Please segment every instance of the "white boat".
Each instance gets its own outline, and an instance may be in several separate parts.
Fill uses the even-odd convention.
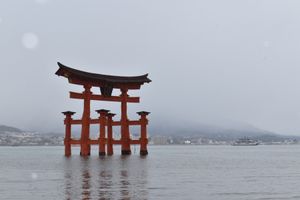
[[[232,143],[233,146],[254,146],[259,145],[259,142],[256,141],[248,138],[242,138],[240,139],[239,139]]]

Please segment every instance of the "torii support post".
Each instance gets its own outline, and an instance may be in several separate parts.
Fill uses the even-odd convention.
[[[104,156],[106,155],[105,148],[106,141],[105,134],[106,136],[105,132],[106,126],[107,121],[106,116],[109,111],[110,110],[101,109],[100,110],[96,110],[97,113],[100,114],[99,119],[100,124],[99,131],[100,129],[99,138],[99,156]]]
[[[90,132],[90,102],[92,93],[90,89],[91,89],[91,86],[89,85],[84,85],[84,87],[85,91],[83,92],[84,98],[84,107],[82,119],[82,123],[81,138],[81,150],[80,155],[83,156],[89,156],[90,154],[89,134]]]
[[[148,155],[147,144],[148,144],[147,131],[147,126],[148,122],[147,115],[151,113],[150,112],[142,111],[136,113],[140,115],[141,129],[140,146],[140,155],[144,156],[147,155]]]
[[[65,123],[65,137],[64,141],[65,149],[65,156],[67,157],[71,156],[71,127],[72,115],[76,113],[75,112],[67,111],[66,112],[62,112],[65,116],[64,125]]]
[[[108,113],[107,116],[107,155],[113,155],[113,129],[112,122],[113,124],[113,120],[112,118],[116,115],[113,113]]]
[[[127,103],[128,93],[127,95],[128,89],[126,88],[122,88],[121,91],[121,100],[122,98],[121,105],[121,143],[122,141],[121,148],[121,154],[124,155],[129,155],[131,154],[130,143],[130,137],[128,121],[127,112]]]

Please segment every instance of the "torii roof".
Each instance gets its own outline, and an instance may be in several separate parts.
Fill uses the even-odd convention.
[[[69,82],[75,84],[81,84],[79,85],[89,84],[92,86],[104,87],[109,86],[113,88],[121,88],[126,87],[129,89],[139,89],[142,84],[151,82],[152,81],[148,78],[148,74],[143,75],[139,76],[117,76],[98,74],[82,71],[68,67],[58,62],[59,68],[55,74],[59,76],[63,76],[67,78],[68,78]]]

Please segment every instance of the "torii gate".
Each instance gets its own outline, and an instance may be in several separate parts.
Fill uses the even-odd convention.
[[[65,123],[65,137],[64,141],[65,147],[65,156],[71,156],[71,145],[80,145],[81,148],[80,153],[81,156],[86,156],[90,155],[90,145],[99,145],[99,155],[106,155],[106,145],[107,147],[107,155],[113,155],[113,144],[121,144],[121,155],[127,155],[131,154],[130,144],[140,144],[140,155],[148,155],[147,146],[148,141],[147,136],[147,127],[148,121],[146,116],[150,113],[145,111],[137,112],[140,116],[140,119],[132,121],[127,118],[127,103],[139,103],[139,97],[130,97],[128,94],[128,90],[139,90],[142,84],[151,82],[147,74],[140,76],[134,76],[130,77],[105,75],[86,72],[74,69],[66,66],[58,62],[59,68],[55,74],[59,76],[65,76],[68,80],[72,84],[82,85],[85,90],[81,93],[70,92],[70,98],[79,99],[83,99],[84,105],[82,119],[76,120],[72,119],[72,115],[76,112],[68,111],[62,113],[65,115],[64,125]],[[114,114],[105,109],[95,110],[100,115],[98,119],[90,119],[90,104],[91,100],[121,102],[121,117],[120,121],[113,121]],[[141,134],[140,139],[136,140],[130,139],[129,125],[141,125]],[[71,138],[71,124],[81,124],[81,138],[77,140]],[[99,139],[93,140],[89,138],[90,132],[90,124],[99,124]],[[121,126],[121,139],[117,140],[113,139],[113,126]],[[94,94],[90,91],[92,87],[99,87],[101,94]],[[121,96],[112,96],[112,92],[115,88],[121,91]]]

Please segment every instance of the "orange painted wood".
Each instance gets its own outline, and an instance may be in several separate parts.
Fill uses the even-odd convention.
[[[69,142],[69,144],[75,145],[79,145],[81,144],[81,140],[79,139],[71,139]],[[99,140],[91,139],[90,138],[87,142],[88,144],[93,145],[99,145]],[[122,140],[116,140],[112,139],[112,143],[110,143],[116,145],[120,145],[122,144]],[[139,139],[137,140],[130,140],[130,144],[141,144],[141,140]],[[106,139],[104,140],[105,144],[108,144],[108,138],[104,138]]]
[[[99,145],[99,140],[93,140],[91,139],[87,142],[91,145]]]
[[[106,116],[108,112],[107,110],[98,110],[100,111],[96,111],[100,114],[99,121],[100,122],[99,127],[100,132],[99,135],[99,155],[103,155],[102,156],[106,154],[105,148],[106,146],[105,147],[106,141],[106,127],[107,121]]]
[[[64,141],[65,149],[65,156],[71,156],[71,146],[70,142],[71,138],[71,115],[67,115],[65,121],[66,126],[65,127],[65,137]]]
[[[81,144],[81,140],[79,139],[80,140],[75,139],[71,139],[70,142],[70,144]]]
[[[83,94],[84,100],[84,107],[82,119],[82,123],[81,140],[81,153],[79,153],[83,156],[87,156],[90,155],[90,145],[88,144],[90,129],[90,104],[92,92],[90,91],[91,87],[90,85],[86,85],[84,86],[85,90]]]
[[[128,120],[128,125],[141,125],[141,124],[140,120]],[[73,120],[73,118],[70,122],[71,124],[76,125],[80,125],[82,124],[82,120]],[[99,119],[90,119],[90,124],[98,124],[100,123]],[[113,121],[112,124],[112,126],[121,126],[121,121]]]
[[[141,144],[141,141],[139,140],[130,140],[130,144]]]
[[[113,155],[113,131],[112,120],[113,122],[112,118],[115,114],[110,113],[110,114],[107,115],[107,155]]]
[[[91,100],[106,101],[111,101],[120,102],[122,101],[122,97],[118,96],[105,97],[101,95],[93,95],[95,94],[91,95]],[[84,99],[84,95],[82,93],[70,92],[70,98],[77,99]],[[140,98],[138,97],[127,97],[126,100],[126,102],[133,103],[138,103],[140,102]]]
[[[122,143],[121,148],[121,154],[124,155],[129,155],[131,154],[130,141],[130,137],[128,121],[127,112],[127,103],[128,93],[127,95],[128,89],[126,88],[122,89],[121,90],[121,99],[122,97],[121,106],[121,139]]]
[[[143,155],[147,155],[148,153],[147,146],[148,142],[147,135],[147,128],[148,120],[146,116],[150,113],[147,112],[141,112],[137,113],[141,116],[140,120],[141,124],[141,129],[140,146],[140,154]]]
[[[117,144],[121,145],[122,144],[122,140],[114,140],[113,138],[112,143],[113,144]]]

